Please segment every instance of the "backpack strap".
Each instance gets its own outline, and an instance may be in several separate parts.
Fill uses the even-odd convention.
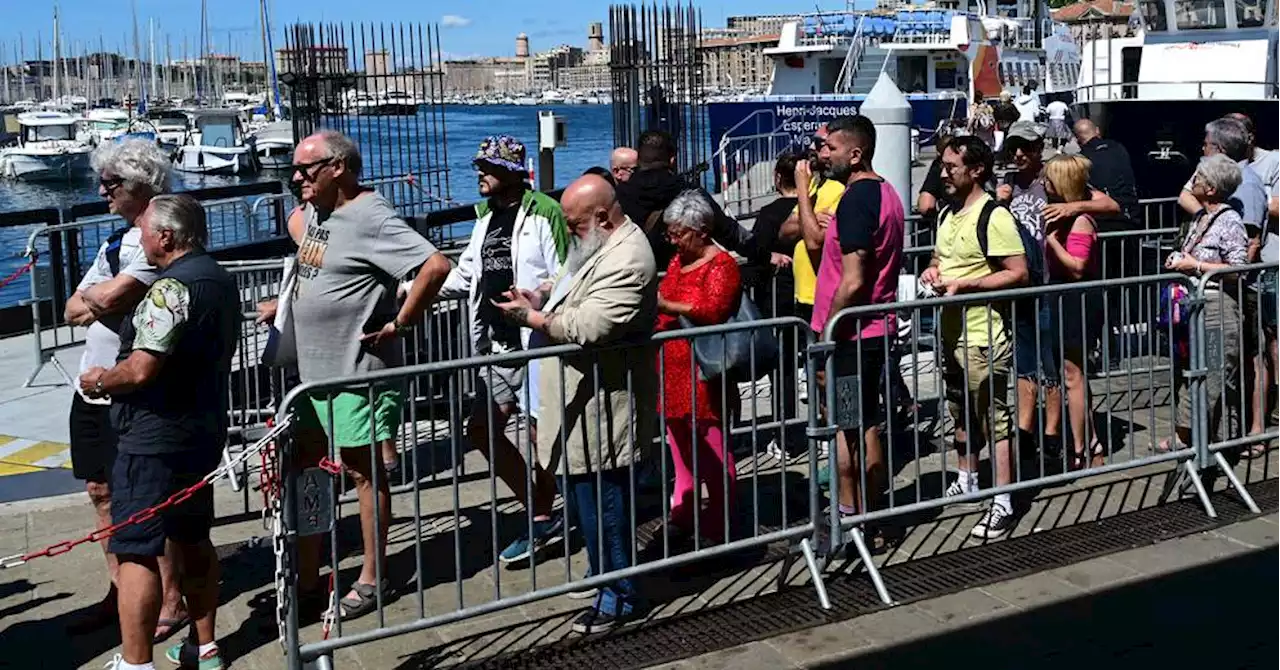
[[[1002,206],[993,199],[989,199],[983,206],[978,218],[976,231],[978,244],[984,257],[989,256],[989,226],[991,217],[995,210]]]
[[[131,229],[132,225],[126,225],[112,232],[107,239],[107,243],[105,255],[112,277],[118,275],[120,271],[121,262],[120,258],[123,238]]]

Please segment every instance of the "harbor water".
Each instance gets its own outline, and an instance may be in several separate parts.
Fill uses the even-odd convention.
[[[568,145],[555,150],[555,183],[561,187],[593,165],[607,166],[613,138],[611,108],[607,105],[527,106],[451,106],[445,106],[444,129],[448,175],[448,198],[464,203],[479,199],[475,172],[471,162],[482,138],[494,134],[509,134],[524,142],[535,159],[537,154],[537,111],[549,109],[566,120]],[[82,179],[70,182],[36,183],[0,180],[0,213],[43,208],[62,208],[99,199],[96,178],[86,174]],[[175,172],[174,188],[178,191],[286,179],[284,172],[264,172],[250,176],[212,176]],[[26,264],[22,254],[31,226],[0,227],[0,281]],[[395,148],[389,152],[385,146],[364,153],[376,160],[377,156],[426,149],[412,146],[411,139],[388,133],[377,133],[369,136],[379,144],[394,143]],[[27,276],[23,276],[0,289],[0,308],[16,305],[31,294]],[[367,167],[368,174],[387,174],[376,164]],[[425,108],[419,114],[430,114]]]

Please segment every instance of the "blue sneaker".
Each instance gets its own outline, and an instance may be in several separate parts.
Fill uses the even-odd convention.
[[[498,557],[500,561],[507,564],[525,560],[545,548],[562,540],[563,527],[563,517],[558,515],[549,520],[541,521],[534,521],[532,525],[532,534],[523,535],[505,548]]]

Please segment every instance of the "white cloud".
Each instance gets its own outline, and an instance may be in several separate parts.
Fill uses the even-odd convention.
[[[451,14],[446,14],[441,19],[441,24],[445,27],[463,27],[467,26],[471,23],[470,19],[462,16]]]

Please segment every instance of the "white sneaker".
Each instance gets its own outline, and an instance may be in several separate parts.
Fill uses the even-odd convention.
[[[943,493],[943,498],[951,498],[966,494],[967,493],[961,483],[961,479],[958,478],[952,482]]]
[[[788,456],[785,450],[776,438],[770,440],[765,450],[766,455],[784,464],[787,462]]]
[[[122,655],[117,653],[113,658],[106,663],[103,667],[104,670],[115,670],[123,663],[123,659]]]
[[[1011,530],[1017,521],[1013,514],[1002,505],[993,503],[978,523],[971,529],[971,536],[976,538],[992,540],[1001,538]]]

